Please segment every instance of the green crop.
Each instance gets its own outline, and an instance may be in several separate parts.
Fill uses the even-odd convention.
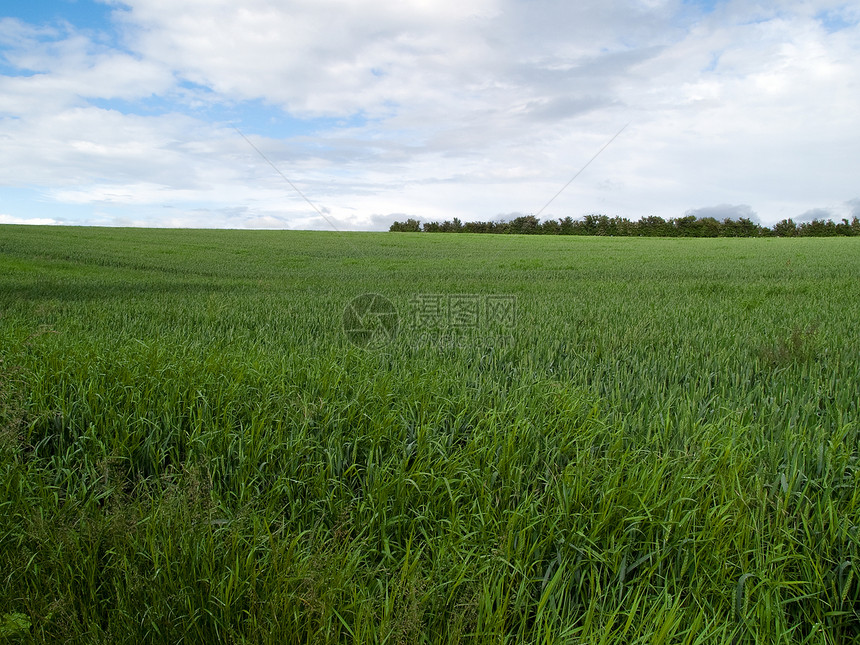
[[[860,352],[860,243],[855,239],[672,239],[106,229],[1,226],[0,242],[0,637],[15,642],[463,643],[850,643],[860,639],[860,451],[858,417]],[[396,327],[372,316],[387,301],[396,313]]]

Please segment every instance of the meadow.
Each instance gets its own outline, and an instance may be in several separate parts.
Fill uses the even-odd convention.
[[[13,642],[266,643],[852,643],[860,639],[860,415],[860,241],[855,238],[675,239],[503,235],[115,229],[0,226],[0,638]]]

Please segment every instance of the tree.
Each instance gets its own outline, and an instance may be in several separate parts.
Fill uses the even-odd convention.
[[[675,220],[675,227],[680,237],[695,237],[699,235],[698,219],[693,215],[686,215]]]
[[[509,232],[521,234],[532,234],[540,232],[540,221],[533,215],[527,215],[518,217],[512,220],[509,225]]]
[[[410,218],[403,222],[399,222],[395,221],[391,226],[389,230],[391,232],[421,232],[421,223],[416,219]]]
[[[785,219],[776,223],[773,228],[774,235],[781,237],[793,237],[797,235],[797,227],[795,223],[792,219]]]
[[[664,236],[671,235],[671,225],[666,222],[662,217],[656,216],[648,216],[639,220],[636,225],[636,229],[641,235],[648,236]]]
[[[561,227],[558,221],[550,219],[543,222],[540,227],[542,233],[547,234],[559,234],[561,231]]]
[[[564,235],[569,235],[574,233],[576,224],[574,220],[570,216],[566,216],[560,223],[560,233]]]

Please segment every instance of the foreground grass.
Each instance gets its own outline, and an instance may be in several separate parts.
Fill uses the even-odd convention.
[[[676,240],[84,229],[0,227],[0,386],[0,636],[26,641],[338,643],[709,643],[713,642],[848,643],[860,638],[857,375],[860,371],[860,246],[854,239]],[[516,318],[453,343],[433,344],[409,321],[420,294],[506,294],[516,296]],[[352,346],[341,328],[344,306],[366,291],[384,294],[402,315],[396,341],[373,351]]]

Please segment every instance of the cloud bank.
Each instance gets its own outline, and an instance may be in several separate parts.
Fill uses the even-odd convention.
[[[596,212],[629,217],[682,215],[758,218],[764,224],[824,210],[836,218],[857,213],[860,136],[860,11],[853,4],[823,1],[771,3],[640,0],[569,3],[556,0],[414,0],[285,2],[208,0],[109,0],[105,20],[92,24],[74,11],[46,21],[23,15],[0,18],[0,207],[6,218],[90,224],[326,229],[331,227],[240,136],[238,129],[341,229],[385,229],[394,218],[488,220],[509,212],[537,212],[625,123],[630,126],[541,215],[560,218]]]

